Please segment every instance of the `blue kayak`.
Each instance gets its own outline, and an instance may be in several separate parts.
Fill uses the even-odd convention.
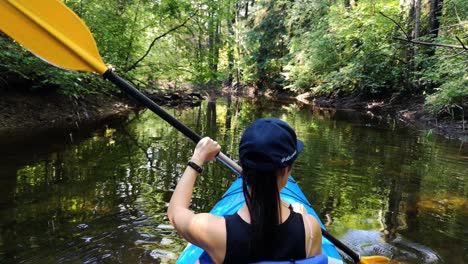
[[[212,214],[220,216],[234,214],[243,206],[245,202],[242,190],[242,179],[238,178],[231,186],[210,212]],[[323,229],[324,226],[294,179],[290,175],[287,185],[281,192],[281,198],[285,201],[291,204],[296,203],[301,203],[307,210],[307,212],[315,217]],[[328,240],[324,237],[322,237],[322,255],[294,262],[294,263],[315,264],[342,264],[344,263],[335,246]],[[176,263],[185,264],[191,264],[195,263],[208,264],[212,262],[207,253],[202,249],[194,245],[189,243],[179,257]],[[291,263],[288,261],[284,262],[261,262],[262,264],[271,263]]]

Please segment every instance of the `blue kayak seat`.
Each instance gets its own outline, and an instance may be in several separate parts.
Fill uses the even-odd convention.
[[[265,261],[254,263],[257,264],[329,264],[329,258],[325,255],[321,254],[321,255],[314,256],[309,258],[299,260],[283,261]],[[200,258],[198,263],[202,264],[211,263],[212,263],[211,259],[208,254],[205,251]]]

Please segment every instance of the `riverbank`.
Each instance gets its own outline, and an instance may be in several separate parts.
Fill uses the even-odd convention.
[[[124,96],[98,95],[71,97],[57,94],[9,93],[3,92],[0,96],[0,138],[0,142],[15,142],[39,134],[54,130],[77,131],[85,127],[101,125],[106,122],[127,116],[131,111],[139,110],[137,104]],[[393,118],[420,129],[426,130],[430,133],[436,133],[452,139],[457,139],[465,142],[468,141],[468,124],[460,120],[452,120],[448,118],[437,118],[425,110],[423,98],[402,99],[396,96],[380,100],[366,100],[353,95],[345,96],[314,96],[308,93],[297,95],[289,93],[274,93],[270,92],[260,93],[255,89],[249,88],[234,89],[229,87],[222,89],[188,89],[181,91],[146,93],[159,104],[171,107],[192,107],[198,105],[203,98],[230,95],[248,97],[266,96],[274,100],[285,98],[296,100],[306,105],[342,109],[352,109],[381,119]]]
[[[0,96],[0,135],[3,143],[15,142],[24,140],[39,134],[43,134],[58,129],[68,131],[76,131],[82,128],[91,126],[127,115],[136,108],[135,104],[128,100],[113,96],[101,95],[97,95],[70,97],[54,93],[46,94],[22,93],[7,93],[3,92]]]
[[[98,95],[76,96],[67,96],[55,93],[10,92],[0,91],[0,144],[6,144],[29,140],[41,135],[48,135],[52,132],[63,134],[67,133],[71,134],[83,130],[91,130],[95,127],[99,127],[118,119],[124,118],[133,111],[137,111],[141,108],[138,103],[124,95]],[[147,95],[161,106],[180,107],[192,107],[200,104],[204,97],[199,92],[191,91],[146,91]]]
[[[326,95],[315,95],[309,92],[301,93],[294,93],[286,91],[268,90],[262,92],[254,87],[239,87],[235,88],[227,87],[222,90],[226,94],[231,94],[244,97],[255,98],[264,96],[276,100],[295,100],[307,106],[314,107],[342,109],[350,109],[384,120],[390,118],[404,123],[417,129],[427,130],[428,135],[433,134],[438,134],[449,139],[456,139],[464,142],[468,142],[468,124],[467,120],[454,120],[447,114],[438,117],[429,112],[425,107],[425,101],[422,96],[410,98],[397,94],[379,99],[368,99],[355,94],[349,94],[345,95],[333,93]]]
[[[465,120],[454,120],[448,115],[436,117],[425,108],[423,96],[419,97],[407,98],[399,94],[395,94],[388,98],[376,99],[366,99],[356,95],[352,95],[338,96],[333,94],[328,96],[315,96],[310,93],[302,93],[304,94],[294,95],[295,99],[305,104],[313,106],[343,109],[352,109],[378,118],[385,119],[389,117],[400,121],[417,128],[426,130],[430,133],[435,133],[450,139],[457,139],[464,142],[468,141],[468,122]]]

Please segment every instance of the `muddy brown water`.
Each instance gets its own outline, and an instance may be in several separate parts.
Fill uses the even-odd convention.
[[[468,263],[468,147],[459,141],[447,140],[431,133],[406,127],[389,118],[378,119],[352,112],[303,107],[296,103],[274,103],[266,101],[228,100],[221,99],[190,109],[168,111],[200,134],[213,137],[221,143],[224,153],[237,158],[237,146],[241,133],[250,122],[258,118],[272,116],[281,118],[295,128],[306,147],[294,166],[293,175],[331,233],[362,255],[382,254],[391,257],[394,263]],[[114,124],[104,124],[98,129],[77,132],[61,131],[47,134],[29,141],[6,144],[8,139],[1,139],[0,156],[0,263],[174,263],[186,244],[171,227],[165,214],[172,191],[191,154],[194,144],[151,112],[147,111],[131,115]],[[235,178],[230,171],[217,162],[206,167],[195,188],[192,208],[198,212],[207,211],[212,207]]]

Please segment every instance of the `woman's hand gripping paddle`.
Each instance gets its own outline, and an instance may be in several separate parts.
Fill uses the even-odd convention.
[[[59,0],[0,0],[0,30],[18,42],[37,56],[57,67],[72,70],[98,73],[112,82],[122,90],[155,113],[196,143],[200,140],[200,136],[166,112],[150,99],[116,74],[105,65],[100,55],[91,32],[79,17]],[[389,259],[383,256],[377,256],[361,257],[324,230],[323,235],[344,252],[352,257],[355,263],[370,264],[379,264],[388,263]],[[243,172],[240,166],[221,152],[217,158],[239,175]]]

